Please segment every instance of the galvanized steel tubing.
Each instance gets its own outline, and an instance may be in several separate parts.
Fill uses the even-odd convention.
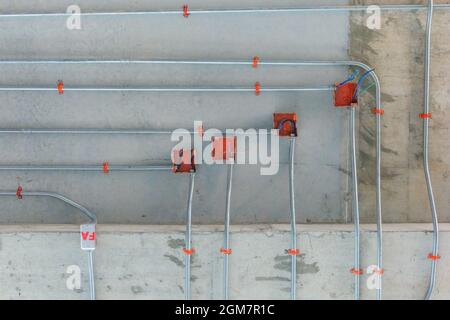
[[[194,189],[195,178],[195,174],[193,171],[190,175],[189,193],[188,198],[188,203],[186,215],[186,221],[185,244],[184,252],[185,254],[185,299],[190,301],[191,297],[191,257],[195,250],[192,247],[192,205]]]
[[[233,177],[233,172],[234,164],[228,164],[227,182],[226,203],[226,207],[224,229],[224,245],[223,249],[224,263],[224,284],[223,282],[224,289],[224,299],[227,300],[229,299],[229,260],[231,251],[230,244],[230,224],[231,216],[230,218],[231,200],[232,189]]]
[[[439,226],[438,217],[432,183],[429,164],[429,127],[430,117],[424,117],[423,131],[424,129],[423,138],[423,156],[424,170],[428,193],[430,207],[432,212],[433,234],[432,254],[434,258],[431,259],[431,269],[429,285],[425,298],[427,300],[431,299],[435,287],[438,257],[439,251]],[[427,115],[430,113],[430,78],[431,56],[431,39],[433,16],[433,12],[434,4],[433,0],[429,0],[428,14],[426,32],[425,64],[425,76],[424,85],[425,89],[424,100],[424,114]]]

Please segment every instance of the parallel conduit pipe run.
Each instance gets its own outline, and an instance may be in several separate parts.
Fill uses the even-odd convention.
[[[79,61],[55,61],[0,61],[0,65],[3,64],[159,64],[201,65],[228,66],[232,65],[247,66],[253,66],[253,61],[200,61],[178,60],[113,60],[95,61],[91,60]],[[372,77],[375,85],[375,92],[376,108],[381,111],[381,88],[379,79],[375,72],[367,65],[361,62],[355,61],[314,61],[272,62],[260,61],[258,65],[265,66],[306,67],[328,67],[351,66],[360,68],[368,72],[368,76]],[[377,258],[379,270],[382,270],[382,223],[381,200],[381,120],[380,115],[377,115],[377,122],[376,147],[377,157],[376,180],[376,190],[377,206],[376,210],[377,224]],[[225,89],[203,88],[146,88],[148,89],[137,88],[68,88],[67,91],[100,91],[104,90],[108,91],[137,90],[146,90],[158,92],[162,91],[175,92],[232,92],[238,89],[246,92],[255,91],[255,89],[245,88],[231,88]],[[272,88],[268,89],[260,88],[261,92],[267,90],[272,92],[307,91],[330,91],[334,87],[321,87],[317,88]],[[0,88],[0,91],[34,90],[43,91],[55,91],[59,89],[55,88],[9,88]],[[381,298],[381,286],[377,294],[377,298]],[[359,284],[358,289],[355,293],[359,296]],[[359,260],[355,264],[359,265]],[[359,258],[359,255],[354,258]]]
[[[425,66],[425,80],[424,87],[425,85],[424,104],[424,121],[423,128],[424,132],[423,153],[424,170],[428,193],[430,207],[432,212],[433,234],[432,254],[430,255],[431,263],[431,269],[429,285],[425,298],[427,300],[431,300],[434,289],[436,280],[437,265],[439,257],[439,224],[438,217],[432,183],[429,164],[429,137],[430,107],[430,78],[431,56],[431,37],[434,5],[433,0],[429,0],[428,14],[426,32]]]
[[[89,219],[89,223],[93,224],[97,224],[97,218],[95,214],[86,208],[72,200],[65,197],[59,194],[50,192],[21,192],[21,196],[26,197],[48,197],[52,198],[57,199],[75,208],[81,212],[85,216]],[[93,250],[88,250],[88,269],[89,277],[90,299],[94,301],[96,297],[95,290],[95,281],[93,263]],[[0,192],[0,196],[17,196],[17,192]]]

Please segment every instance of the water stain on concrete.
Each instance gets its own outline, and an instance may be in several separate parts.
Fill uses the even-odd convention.
[[[305,256],[306,255],[302,254],[298,256],[297,265],[297,273],[300,274],[314,274],[319,273],[320,269],[317,262],[311,263],[306,263],[305,260]],[[287,271],[291,272],[291,257],[287,255],[280,255],[274,258],[276,263],[275,262],[274,268],[280,270]]]
[[[183,248],[184,246],[184,239],[174,239],[170,238],[167,243],[170,248],[175,249]]]
[[[144,292],[143,288],[139,286],[131,286],[131,290],[133,293],[134,294],[139,294]]]
[[[163,256],[169,259],[169,260],[178,266],[184,268],[185,265],[183,261],[180,260],[180,259],[173,255],[166,254]]]
[[[255,277],[255,280],[258,281],[283,281],[290,282],[290,279],[286,277],[274,276],[276,277]]]

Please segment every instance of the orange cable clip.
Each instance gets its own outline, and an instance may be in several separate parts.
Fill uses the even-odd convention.
[[[221,253],[227,255],[231,255],[232,253],[232,249],[221,248],[220,251]]]
[[[352,274],[360,276],[363,275],[363,270],[361,269],[358,270],[354,268],[353,267],[350,271]]]
[[[442,258],[438,255],[436,255],[436,256],[431,253],[428,255],[428,259],[433,261],[437,261],[441,259]]]
[[[189,8],[188,5],[184,5],[183,8],[183,16],[186,18],[188,18],[190,14],[189,12]]]
[[[295,250],[293,249],[289,249],[285,252],[287,252],[287,254],[294,256],[298,255],[300,254],[300,250],[296,249]]]
[[[374,114],[383,116],[385,113],[384,109],[380,109],[374,108],[373,110],[372,108],[372,113]]]
[[[193,255],[195,253],[195,249],[191,248],[193,249],[189,249],[183,248],[183,250],[184,254],[189,255]]]
[[[22,199],[23,198],[22,191],[23,193],[23,189],[21,185],[19,185],[16,192],[16,196],[18,199]]]
[[[103,172],[106,174],[110,173],[109,172],[109,161],[108,163],[107,161],[103,163]]]
[[[257,56],[256,55],[253,59],[253,63],[252,66],[253,68],[257,68],[260,61],[260,58]]]
[[[57,87],[58,92],[60,95],[64,94],[64,83],[63,81],[59,81]]]
[[[424,114],[420,114],[419,117],[422,119],[432,119],[432,113],[422,113]]]
[[[384,275],[385,271],[384,269],[376,269],[373,273],[380,276]]]
[[[261,91],[261,86],[259,82],[256,82],[255,85],[255,95],[258,96],[260,95]]]

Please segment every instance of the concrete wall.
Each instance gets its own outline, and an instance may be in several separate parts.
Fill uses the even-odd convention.
[[[381,29],[372,31],[366,27],[367,14],[352,13],[350,21],[349,52],[352,58],[363,61],[374,67],[381,80],[383,107],[386,113],[383,119],[383,199],[384,218],[386,222],[429,222],[431,218],[423,170],[423,122],[418,115],[423,112],[424,72],[424,55],[426,16],[426,11],[414,12],[382,12],[382,20]],[[450,69],[450,61],[448,57],[450,38],[449,28],[450,14],[449,10],[435,10],[432,37],[430,108],[433,114],[430,132],[430,164],[439,216],[441,221],[450,222],[450,187],[449,174],[450,170],[449,143],[450,103],[447,76]],[[372,222],[375,208],[373,173],[375,169],[374,144],[374,120],[370,110],[373,106],[373,89],[363,99],[360,116],[360,133],[359,137],[361,196],[363,220]],[[392,1],[352,1],[356,4],[392,4]],[[404,1],[394,1],[399,4],[418,3],[427,3],[427,1]],[[435,3],[450,3],[447,1],[435,1]]]
[[[184,256],[181,250],[184,244],[183,228],[174,226],[115,226],[99,225],[98,230],[98,243],[94,261],[98,299],[184,299]],[[78,228],[74,226],[0,226],[0,282],[2,286],[0,299],[85,299],[89,297],[87,283],[87,254],[80,250]],[[233,253],[230,266],[230,298],[235,299],[289,299],[290,257],[284,253],[290,240],[288,228],[278,225],[232,226],[232,243]],[[353,277],[349,271],[353,265],[353,235],[351,226],[339,225],[306,226],[300,224],[298,243],[302,253],[298,261],[298,299],[353,299]],[[385,262],[384,299],[423,299],[427,287],[430,263],[426,258],[430,250],[431,235],[427,225],[386,225],[384,258]],[[219,252],[223,235],[220,227],[194,227],[193,244],[197,251],[192,264],[192,294],[194,299],[222,299],[222,275],[223,257]],[[439,265],[435,299],[450,299],[450,264],[449,255],[450,225],[442,225],[442,259]],[[362,237],[362,268],[375,263],[375,235],[373,226],[364,226]],[[67,289],[66,282],[69,276],[66,272],[69,265],[79,265],[83,272],[82,290],[72,291]],[[362,280],[362,299],[375,299],[374,292],[367,289],[365,284],[369,276],[363,275]]]

